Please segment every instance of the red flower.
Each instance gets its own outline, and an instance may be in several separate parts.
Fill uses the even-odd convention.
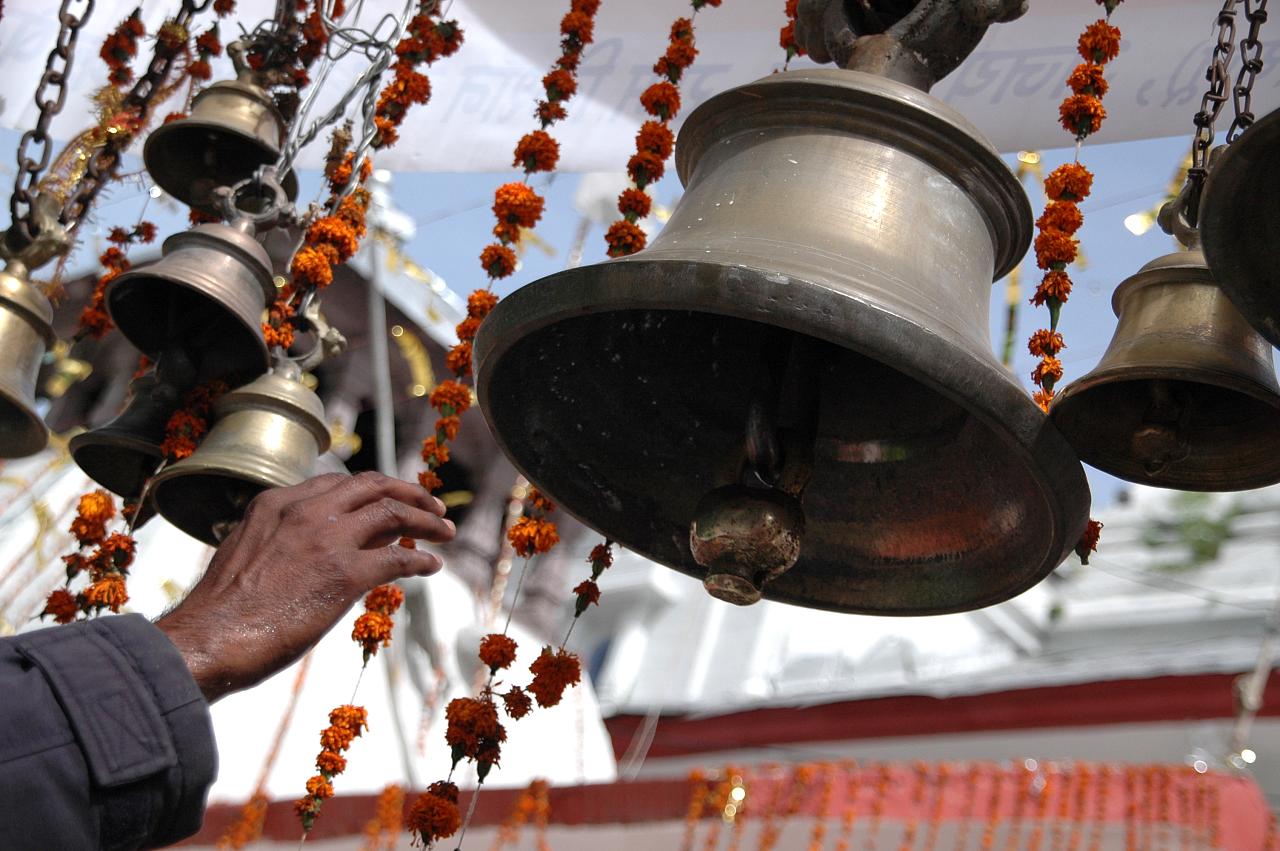
[[[468,375],[472,372],[472,343],[468,341],[462,341],[450,349],[446,357],[446,365],[454,374],[460,377]]]
[[[455,381],[447,380],[437,385],[430,395],[429,399],[431,406],[444,413],[463,414],[471,405],[471,389]],[[452,410],[444,411],[446,407]]]
[[[570,99],[577,91],[577,83],[572,71],[560,68],[550,72],[543,77],[542,82],[549,101],[560,101]]]
[[[39,615],[42,619],[46,616],[51,616],[57,624],[65,624],[74,621],[79,611],[79,607],[76,597],[64,588],[59,588],[52,592],[47,599],[45,607]]]
[[[479,289],[472,292],[468,297],[468,316],[478,320],[484,318],[495,307],[499,297],[488,289]]]
[[[579,616],[585,611],[587,607],[593,604],[598,604],[600,596],[600,590],[597,584],[591,580],[585,580],[573,589],[573,592],[577,597],[575,604],[575,617]]]
[[[1050,200],[1082,201],[1090,194],[1093,176],[1082,164],[1071,162],[1058,167],[1045,180],[1045,191]]]
[[[526,228],[533,227],[542,216],[545,200],[524,183],[514,182],[502,185],[496,190],[493,210],[499,222]]]
[[[1088,564],[1090,553],[1096,552],[1101,530],[1104,524],[1090,518],[1082,537],[1074,549],[1083,564]]]
[[[663,160],[670,156],[674,147],[674,134],[666,124],[648,119],[642,125],[636,136],[636,147],[638,151],[653,153]]]
[[[489,667],[491,672],[508,667],[515,661],[517,646],[515,641],[504,634],[492,633],[483,637],[479,649],[479,656],[482,662]]]
[[[526,173],[554,170],[559,157],[560,150],[558,142],[543,130],[536,130],[524,135],[517,144],[514,151],[513,165],[524,169]]]
[[[641,104],[651,114],[656,116],[664,121],[670,120],[678,113],[681,103],[678,89],[669,82],[659,82],[653,84],[642,93],[640,97]]]
[[[457,804],[458,798],[458,789],[454,784],[447,782],[435,782],[413,803],[407,818],[408,828],[417,835],[419,841],[429,847],[438,840],[447,838],[455,834],[461,826],[461,818]]]
[[[633,254],[644,248],[647,242],[647,238],[643,230],[637,225],[625,220],[620,220],[613,223],[608,230],[605,237],[608,247],[608,253],[610,257],[615,257]]]
[[[628,188],[621,193],[618,199],[618,209],[628,221],[633,222],[648,215],[651,209],[651,199],[642,189]]]
[[[526,558],[549,551],[559,542],[558,532],[555,524],[548,520],[526,516],[518,519],[508,530],[508,540],[518,555]]]
[[[638,187],[642,189],[649,184],[658,180],[663,176],[665,169],[664,159],[655,154],[647,151],[639,151],[630,158],[627,166],[628,174]]]
[[[505,712],[514,720],[518,720],[528,714],[532,709],[532,701],[524,690],[518,687],[512,687],[509,692],[501,695],[504,703]]]
[[[544,647],[540,655],[530,667],[534,677],[528,688],[537,701],[538,705],[546,708],[554,706],[561,701],[565,688],[579,682],[581,678],[580,664],[576,655],[562,649],[553,652],[550,647]]]

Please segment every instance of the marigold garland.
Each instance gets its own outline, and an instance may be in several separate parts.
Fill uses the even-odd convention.
[[[100,340],[113,326],[105,307],[105,296],[107,286],[131,267],[127,257],[128,248],[134,243],[150,243],[155,239],[157,230],[153,222],[139,221],[130,231],[120,227],[112,227],[107,238],[112,244],[98,258],[104,270],[95,283],[89,302],[82,311],[78,321],[77,339],[87,337]]]
[[[129,599],[126,582],[127,574],[136,554],[136,542],[125,532],[107,532],[108,524],[118,516],[112,495],[101,489],[79,496],[76,515],[68,529],[77,542],[77,550],[63,557],[66,573],[65,584],[49,594],[39,618],[51,617],[56,624],[71,623],[82,613],[86,616],[99,614],[105,608],[116,614]],[[84,573],[90,581],[78,592],[71,592],[71,584]],[[91,554],[84,553],[90,547],[94,548]]]
[[[303,824],[304,830],[309,832],[322,806],[323,801],[333,795],[332,779],[346,768],[346,760],[341,755],[362,732],[368,729],[367,712],[363,707],[352,705],[343,705],[331,710],[329,717],[330,726],[320,732],[321,750],[316,759],[318,774],[308,779],[305,786],[307,794],[295,803],[295,811]]]
[[[226,382],[218,380],[196,386],[185,395],[182,406],[172,414],[166,424],[164,440],[161,445],[161,450],[169,461],[181,460],[191,455],[208,428],[213,405],[229,388]]]
[[[408,816],[408,826],[422,843],[429,847],[437,840],[447,838],[455,834],[461,825],[461,816],[458,806],[458,788],[450,781],[440,781],[431,784],[425,792],[413,803]]]
[[[781,29],[779,35],[779,45],[785,52],[784,71],[792,58],[802,56],[807,53],[795,40],[795,26],[799,0],[785,0],[784,11],[786,18],[786,23]]]
[[[403,603],[404,595],[400,588],[391,584],[376,586],[367,594],[364,601],[365,612],[358,617],[353,626],[352,639],[363,647],[363,661],[366,666],[370,658],[376,654],[379,647],[389,646],[393,627],[392,616]]]
[[[363,832],[365,839],[360,851],[379,851],[383,848],[394,849],[403,826],[403,809],[405,798],[405,793],[402,787],[396,784],[392,784],[385,787],[376,800],[374,817],[366,824]]]

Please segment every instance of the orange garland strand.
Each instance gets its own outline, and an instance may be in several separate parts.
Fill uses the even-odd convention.
[[[99,489],[81,496],[78,501],[76,516],[69,530],[78,543],[77,551],[62,557],[66,568],[66,580],[64,586],[53,591],[48,597],[39,618],[52,617],[56,624],[70,623],[83,614],[86,618],[107,609],[116,614],[129,599],[126,586],[128,569],[134,559],[136,548],[135,540],[124,532],[107,532],[108,525],[117,515],[114,499],[107,491]],[[71,583],[82,574],[89,575],[90,583],[77,593],[70,592]],[[90,556],[83,553],[88,547],[95,548]]]

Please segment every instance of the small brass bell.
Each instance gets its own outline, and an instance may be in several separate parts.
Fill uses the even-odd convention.
[[[214,422],[207,436],[192,455],[163,470],[153,481],[153,498],[159,513],[183,532],[214,546],[238,523],[251,499],[265,489],[295,485],[309,477],[319,455],[328,449],[330,439],[320,399],[291,374],[297,369],[286,365],[224,395],[214,406]]]
[[[1280,482],[1280,398],[1269,344],[1251,327],[1217,284],[1200,250],[1186,250],[1156,258],[1118,286],[1111,301],[1119,322],[1110,344],[1096,368],[1061,391],[1051,408],[1052,419],[1087,464],[1128,481],[1154,486],[1197,491],[1229,491],[1256,488]]]
[[[714,97],[688,116],[676,146],[676,163],[686,191],[663,230],[644,251],[604,263],[567,270],[515,291],[485,319],[474,347],[480,405],[499,443],[523,473],[575,516],[627,547],[706,582],[709,592],[736,603],[763,598],[840,611],[903,615],[960,611],[1000,602],[1040,581],[1066,557],[1084,530],[1090,498],[1076,454],[990,350],[988,315],[991,284],[1016,264],[1031,240],[1031,207],[1018,181],[978,132],[945,104],[905,84],[852,70],[805,70],[780,73]],[[759,403],[771,409],[765,435],[805,435],[802,442],[776,440],[780,452],[761,452],[753,412]],[[801,488],[778,486],[800,459],[810,468]]]
[[[215,82],[196,95],[189,116],[164,124],[149,135],[144,145],[143,156],[145,167],[155,183],[172,196],[194,208],[211,213],[217,210],[215,191],[218,187],[231,186],[253,175],[258,167],[275,163],[280,155],[280,147],[285,137],[286,125],[269,94],[257,85],[245,79]],[[291,171],[280,180],[291,201],[297,196],[297,177]]]
[[[38,373],[45,353],[55,340],[52,326],[53,310],[47,298],[27,280],[26,267],[11,259],[0,275],[0,458],[16,458],[31,455],[43,449],[48,441],[48,429],[36,409],[35,392]]]
[[[119,416],[101,427],[78,434],[69,440],[69,449],[76,464],[93,480],[111,492],[128,499],[136,499],[141,496],[147,479],[155,474],[164,456],[161,447],[164,440],[166,424],[176,407],[175,394],[155,393],[157,381],[153,370],[137,378],[130,385],[131,398]]]
[[[1280,147],[1280,109],[1256,122],[1226,148],[1215,152],[1201,201],[1199,219],[1204,254],[1218,284],[1245,317],[1273,346],[1280,346],[1280,218],[1280,169],[1275,158]]]
[[[200,380],[257,375],[269,367],[268,352],[261,329],[262,313],[275,297],[269,256],[253,236],[253,224],[245,219],[231,224],[203,224],[167,238],[163,245],[163,258],[153,263],[134,268],[115,279],[107,291],[106,304],[112,319],[126,340],[152,358],[173,347],[183,348],[196,362]]]

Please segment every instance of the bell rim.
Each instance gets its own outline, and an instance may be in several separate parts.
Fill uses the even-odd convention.
[[[196,455],[189,456],[163,470],[152,479],[149,500],[156,512],[172,525],[187,535],[211,546],[217,546],[219,542],[211,534],[205,535],[203,524],[199,535],[185,524],[180,524],[172,518],[161,498],[166,492],[163,486],[176,479],[200,475],[213,476],[240,481],[268,490],[300,484],[307,478],[289,475],[287,468],[268,459],[265,466],[282,473],[281,481],[272,480],[247,471],[215,465],[209,458],[192,460]],[[237,455],[218,453],[209,457],[215,460],[241,458]],[[264,459],[260,456],[254,463],[261,463]]]
[[[147,172],[156,181],[154,165],[148,162],[148,151],[154,150],[155,145],[172,143],[168,139],[176,134],[204,130],[232,135],[257,147],[263,154],[267,164],[274,163],[280,156],[279,146],[272,146],[256,136],[224,123],[191,117],[187,117],[161,125],[148,134],[143,144],[142,158]],[[277,178],[289,201],[296,201],[299,191],[299,182],[295,171],[291,169]],[[161,185],[166,194],[191,207],[207,213],[218,211],[212,205],[195,203],[192,199],[174,192],[168,187]]]
[[[47,447],[51,433],[49,427],[29,403],[34,400],[0,381],[0,408],[8,407],[20,413],[25,420],[27,428],[21,430],[21,440],[13,441],[0,457],[15,459],[35,455]]]
[[[1173,380],[1226,388],[1246,395],[1280,412],[1280,387],[1269,387],[1240,374],[1206,368],[1189,362],[1169,361],[1161,367],[1114,367],[1089,373],[1065,386],[1050,406],[1050,416],[1061,433],[1070,441],[1070,418],[1072,409],[1085,403],[1089,391],[1115,384],[1156,380]],[[1280,483],[1280,454],[1272,468],[1250,464],[1240,469],[1258,469],[1255,477],[1240,477],[1237,483],[1228,488],[1221,482],[1206,482],[1173,474],[1141,477],[1106,463],[1100,454],[1076,449],[1082,462],[1104,473],[1135,484],[1197,492],[1236,492],[1264,487]],[[1080,445],[1088,446],[1088,441],[1071,441],[1073,446]]]
[[[692,110],[681,127],[675,148],[675,163],[682,186],[688,186],[700,158],[715,143],[726,137],[715,132],[744,109],[762,111],[788,89],[834,94],[842,106],[835,119],[843,125],[866,134],[868,125],[876,127],[876,138],[891,142],[928,161],[963,188],[981,211],[996,245],[992,283],[1001,279],[1021,262],[1032,242],[1033,215],[1030,201],[1020,181],[1001,159],[997,150],[963,115],[933,95],[889,78],[854,70],[819,68],[779,72],[716,94]],[[860,122],[853,107],[870,107],[877,104],[891,104],[896,108],[879,111],[881,120],[870,125]],[[984,169],[979,176],[955,167],[955,152],[963,152]],[[784,99],[791,110],[805,99],[793,95]],[[819,103],[832,98],[809,96],[810,102]],[[927,132],[930,138],[922,141],[921,134]],[[765,95],[779,88],[781,94]]]
[[[732,298],[726,295],[713,311],[708,304],[698,305],[696,312],[760,322],[771,316],[775,326],[830,342],[883,362],[899,332],[909,326],[932,338],[951,355],[964,356],[969,364],[962,371],[985,378],[989,386],[1000,386],[1001,404],[984,410],[931,378],[922,364],[893,361],[893,367],[961,406],[1006,441],[1007,447],[1021,456],[1053,521],[1038,540],[1048,540],[1034,569],[1024,570],[983,598],[971,598],[960,604],[919,609],[859,608],[779,593],[775,584],[765,585],[764,599],[830,611],[885,616],[923,616],[971,611],[1008,600],[1041,582],[1072,552],[1087,524],[1090,500],[1088,482],[1073,448],[1010,375],[992,358],[981,358],[929,330],[905,321],[868,302],[845,297],[809,280],[787,276],[792,282],[845,299],[857,312],[878,314],[892,327],[877,334],[882,346],[855,345],[839,332],[851,325],[843,318],[805,310],[806,320],[819,319],[819,324],[780,323],[778,314],[769,314],[763,296],[754,310],[747,307],[752,291],[744,288]],[[475,382],[479,405],[494,439],[515,468],[542,489],[539,477],[514,455],[490,414],[489,378],[494,366],[517,339],[568,319],[623,310],[694,310],[690,305],[661,297],[651,286],[624,293],[607,278],[628,266],[672,265],[674,260],[648,260],[639,255],[591,266],[564,270],[520,289],[500,301],[482,325],[474,344]],[[777,276],[778,272],[691,259],[680,263],[689,267],[706,266]],[[570,515],[602,535],[607,533],[568,506],[551,489],[545,493]],[[551,286],[571,295],[563,307],[554,307],[546,291]],[[620,541],[623,545],[664,565],[648,548]],[[948,363],[948,374],[956,375],[959,361]],[[703,578],[674,565],[666,566],[696,578]],[[824,322],[828,333],[817,333]],[[634,275],[651,282],[652,276]],[[860,323],[863,334],[870,324]]]
[[[1219,155],[1213,158],[1200,201],[1200,234],[1203,253],[1217,283],[1253,328],[1273,346],[1280,347],[1280,298],[1276,297],[1274,275],[1258,274],[1256,267],[1244,262],[1250,252],[1240,250],[1240,235],[1253,209],[1252,205],[1238,203],[1241,198],[1257,197],[1258,187],[1250,178],[1250,169],[1260,163],[1274,163],[1274,152],[1280,141],[1280,110],[1275,110],[1255,122]]]
[[[128,492],[128,489],[119,487],[119,482],[112,477],[96,475],[85,465],[80,456],[82,450],[88,448],[105,448],[133,453],[139,456],[156,459],[156,467],[165,456],[159,445],[138,436],[124,433],[103,435],[100,430],[82,431],[68,440],[68,450],[74,462],[83,473],[99,485],[116,495],[129,498],[140,494]],[[98,439],[105,436],[111,439],[109,443],[94,439],[96,431]]]

